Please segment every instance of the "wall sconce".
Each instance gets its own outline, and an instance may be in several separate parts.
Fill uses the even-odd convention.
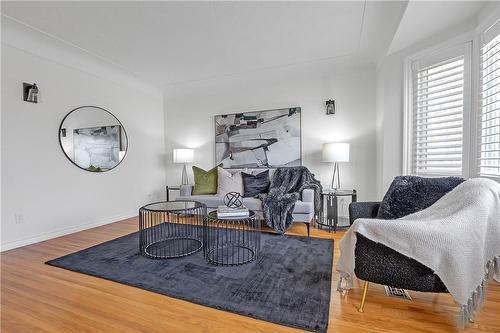
[[[39,91],[37,86],[36,83],[31,84],[25,83],[23,83],[23,100],[27,102],[36,103],[38,102],[38,97]]]
[[[335,100],[329,100],[325,102],[326,110],[326,115],[335,114]]]

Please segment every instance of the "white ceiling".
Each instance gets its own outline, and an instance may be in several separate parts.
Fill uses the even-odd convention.
[[[232,75],[270,68],[349,57],[357,59],[361,62],[374,62],[385,53],[402,14],[406,2],[357,2],[2,2],[3,14],[50,34],[127,69],[137,76],[160,86]],[[386,12],[397,13],[388,18]]]
[[[474,16],[484,6],[484,2],[426,2],[386,1],[304,2],[125,2],[73,2],[69,1],[59,2],[8,2],[2,1],[2,14],[85,50],[122,68],[142,79],[161,87],[181,83],[187,83],[271,69],[284,68],[315,63],[349,60],[351,64],[362,66],[376,63],[385,56],[391,44],[391,51],[398,50],[454,24]]]

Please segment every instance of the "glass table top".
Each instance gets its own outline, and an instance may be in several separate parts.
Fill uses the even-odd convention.
[[[322,192],[323,195],[332,195],[343,196],[347,196],[351,195],[356,194],[356,192],[355,190],[333,189],[324,189]]]
[[[204,204],[194,201],[164,201],[162,202],[151,203],[142,207],[142,209],[153,211],[163,211],[167,212],[174,211],[181,211],[185,210],[190,209],[200,208],[205,206]]]

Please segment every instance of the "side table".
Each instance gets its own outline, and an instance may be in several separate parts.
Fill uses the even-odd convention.
[[[202,249],[203,245],[203,229],[207,214],[207,208],[204,204],[193,201],[169,201],[165,202],[158,202],[149,204],[139,209],[139,249],[141,254],[147,257],[155,259],[163,259],[176,258],[192,254]]]
[[[351,202],[357,202],[357,194],[356,190],[324,190],[321,194],[321,198],[322,206],[320,211],[316,220],[316,224],[320,227],[327,227],[331,232],[332,228],[335,233],[339,226],[338,201],[339,197],[351,197]],[[342,228],[346,227],[350,227],[350,221],[348,226],[341,226]],[[325,212],[325,207],[326,209],[326,215]]]
[[[170,191],[174,190],[179,191],[180,191],[180,186],[171,186],[167,185],[165,189],[166,193],[166,201],[170,201]]]
[[[249,217],[242,217],[222,218],[218,217],[216,211],[211,211],[208,215],[205,221],[204,234],[204,253],[206,260],[210,263],[215,265],[232,266],[245,264],[255,260],[259,257],[260,253],[261,235],[261,220],[257,218],[255,212],[249,211]]]

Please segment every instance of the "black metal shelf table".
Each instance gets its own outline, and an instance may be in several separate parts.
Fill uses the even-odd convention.
[[[165,188],[166,196],[166,201],[170,201],[170,191],[180,191],[181,187],[179,186],[169,186],[168,184]]]
[[[320,227],[327,227],[329,231],[333,230],[335,232],[339,227],[343,228],[350,227],[350,222],[346,225],[339,225],[339,221],[343,219],[338,215],[338,197],[351,197],[351,202],[357,202],[357,194],[356,190],[324,190],[321,194],[321,198],[322,206],[320,211],[316,220],[316,224]],[[349,219],[347,218],[344,220],[349,221]]]
[[[245,264],[257,259],[260,253],[261,235],[261,223],[260,219],[256,218],[255,212],[250,211],[248,217],[219,218],[216,211],[208,213],[204,229],[204,254],[207,261],[212,264],[219,265],[227,265],[229,266]]]
[[[202,249],[203,245],[203,226],[206,219],[207,209],[205,205],[201,203],[193,201],[165,201],[149,204],[140,208],[139,213],[139,246],[141,254],[150,258],[159,259],[177,258],[192,254]]]

